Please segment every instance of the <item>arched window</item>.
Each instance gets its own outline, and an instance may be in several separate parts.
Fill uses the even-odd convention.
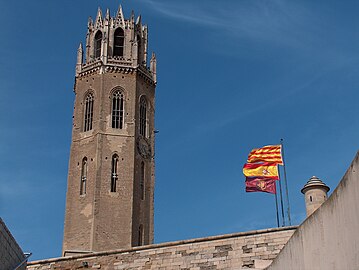
[[[122,28],[118,28],[115,30],[114,37],[114,47],[113,56],[123,56],[124,52],[124,32]]]
[[[145,166],[144,162],[141,162],[141,167],[140,182],[140,186],[141,200],[144,200],[145,196]]]
[[[92,129],[93,113],[93,106],[94,98],[92,93],[90,93],[86,96],[85,100],[85,104],[84,121],[84,130],[85,132],[90,130]]]
[[[143,244],[143,226],[142,223],[139,227],[138,236],[138,246],[144,245]]]
[[[111,179],[111,192],[116,192],[116,187],[118,179],[118,168],[119,158],[117,154],[114,154],[112,158],[112,162]]]
[[[80,186],[80,195],[82,195],[86,194],[86,189],[87,173],[87,159],[85,156],[82,161],[81,173]]]
[[[95,58],[99,58],[101,55],[102,36],[102,33],[103,32],[99,31],[95,34],[94,47],[94,56]]]
[[[112,98],[112,128],[122,129],[123,128],[124,116],[124,97],[123,93],[119,90],[117,90],[113,93]]]
[[[137,55],[138,61],[138,63],[141,63],[141,56],[142,48],[141,39],[139,35],[137,35],[137,46],[138,46],[137,50],[138,56]]]
[[[140,100],[140,111],[139,132],[141,136],[147,137],[147,104],[146,100],[144,96],[142,96]]]

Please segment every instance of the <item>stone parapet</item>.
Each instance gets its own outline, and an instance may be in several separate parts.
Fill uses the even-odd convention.
[[[295,231],[297,227],[292,225],[291,227],[277,228],[245,232],[179,241],[136,247],[128,249],[106,251],[77,256],[56,258],[32,262],[28,263],[28,269],[34,270],[55,269],[59,270],[72,269],[104,269],[111,270],[130,269],[134,270],[141,269],[192,269],[197,270],[208,269],[231,269],[252,268],[256,268],[256,262],[270,261],[274,259]]]
[[[1,218],[0,219],[0,269],[13,269],[17,266],[25,259],[25,255],[23,253],[21,249]],[[17,268],[20,270],[25,269],[25,266],[21,266],[23,267]]]
[[[359,151],[338,185],[329,198],[299,226],[293,236],[269,268],[267,270],[281,270],[285,269],[306,270],[334,270],[341,269],[350,270],[359,269],[359,209],[358,205],[359,191]],[[330,188],[324,188],[326,192]]]

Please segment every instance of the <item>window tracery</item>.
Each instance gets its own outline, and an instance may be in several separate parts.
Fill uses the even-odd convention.
[[[124,97],[123,93],[119,90],[116,90],[112,95],[112,128],[121,129],[123,128],[124,116]]]
[[[84,120],[84,130],[85,132],[90,130],[92,129],[93,115],[93,109],[94,97],[92,93],[88,93],[85,99],[85,103]]]
[[[87,174],[87,157],[84,157],[82,161],[81,171],[80,188],[80,195],[84,195],[86,194],[86,190]]]
[[[94,48],[94,55],[95,59],[98,58],[100,58],[101,54],[102,37],[102,33],[101,31],[97,31],[96,35],[95,33]]]
[[[111,192],[116,192],[118,179],[118,168],[119,158],[117,154],[114,154],[112,158],[112,162],[111,179],[111,189],[110,187]]]
[[[124,33],[123,29],[119,27],[119,28],[116,29],[114,33],[114,45],[113,56],[118,56],[122,57],[124,54]]]
[[[144,96],[142,96],[140,100],[140,104],[139,127],[139,132],[141,136],[147,137],[147,104],[146,100]]]

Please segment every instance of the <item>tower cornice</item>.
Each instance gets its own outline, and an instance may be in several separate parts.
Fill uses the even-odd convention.
[[[80,78],[87,77],[95,73],[112,73],[131,74],[135,72],[139,74],[146,82],[152,85],[156,85],[156,83],[151,72],[149,68],[141,65],[135,66],[137,67],[132,66],[132,61],[120,60],[110,59],[106,65],[103,64],[102,61],[95,61],[87,64],[83,64],[82,67],[81,72],[78,73],[77,77]]]

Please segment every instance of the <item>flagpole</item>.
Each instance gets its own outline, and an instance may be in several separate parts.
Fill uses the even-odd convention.
[[[283,139],[280,140],[282,149],[283,162],[284,178],[285,187],[286,191],[287,205],[287,212],[289,224],[291,226],[290,209],[289,197],[288,192],[288,188],[286,172],[286,162],[284,160],[284,148]]]
[[[275,192],[275,198],[276,212],[277,225],[278,229],[280,225],[279,223],[279,219],[278,206],[277,196],[277,192]]]
[[[282,218],[282,224],[283,228],[285,226],[285,222],[284,209],[283,205],[282,190],[281,180],[279,168],[278,171],[279,179],[278,183],[279,181],[280,195],[281,210]]]

